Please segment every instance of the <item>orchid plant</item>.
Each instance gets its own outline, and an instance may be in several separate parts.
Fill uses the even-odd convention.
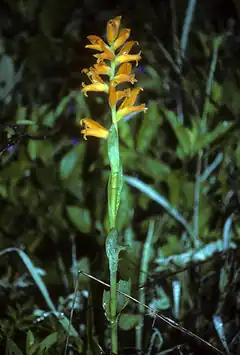
[[[108,146],[108,154],[111,171],[110,173],[108,187],[108,203],[109,233],[106,239],[106,252],[109,263],[111,290],[110,288],[109,317],[111,328],[111,336],[112,352],[118,354],[117,325],[118,316],[117,307],[117,297],[118,285],[117,281],[118,259],[119,253],[124,247],[119,246],[118,233],[116,226],[116,220],[120,202],[121,192],[123,184],[123,176],[120,156],[119,151],[118,122],[130,115],[134,115],[147,110],[145,104],[135,105],[138,96],[142,88],[131,88],[119,89],[120,84],[126,85],[133,84],[137,81],[133,73],[133,69],[132,62],[138,63],[141,58],[141,52],[134,54],[129,53],[133,47],[139,43],[135,41],[128,41],[131,31],[127,27],[120,30],[121,16],[117,16],[107,22],[107,43],[101,38],[95,35],[91,35],[87,37],[90,43],[85,47],[101,52],[93,55],[97,59],[97,63],[87,69],[82,69],[91,83],[82,83],[82,91],[86,97],[90,91],[97,92],[105,92],[108,96],[108,102],[111,112],[112,121],[108,130],[97,122],[89,118],[81,118],[80,123],[83,127],[81,131],[85,140],[89,136],[107,139]]]

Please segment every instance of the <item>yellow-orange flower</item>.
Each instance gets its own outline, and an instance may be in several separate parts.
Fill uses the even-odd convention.
[[[81,131],[85,140],[88,139],[85,137],[89,136],[93,136],[95,137],[107,139],[109,134],[108,130],[101,125],[95,121],[91,119],[87,118],[82,118],[80,121],[80,125],[84,127]]]
[[[82,90],[86,96],[89,91],[98,91],[107,93],[109,97],[108,101],[112,111],[113,122],[115,123],[127,116],[146,110],[145,104],[134,106],[138,95],[142,88],[137,88],[132,90],[128,88],[124,90],[117,90],[118,85],[128,83],[133,84],[137,81],[132,71],[132,62],[136,62],[136,66],[141,58],[141,52],[134,54],[130,53],[134,45],[138,45],[137,41],[128,41],[130,34],[130,29],[124,28],[120,30],[121,15],[112,19],[107,22],[107,31],[106,42],[100,37],[95,35],[91,35],[87,37],[90,43],[85,47],[101,52],[93,55],[97,59],[97,63],[87,69],[82,70],[88,77],[91,82],[90,84],[82,83]],[[94,135],[100,137],[100,135],[96,135],[100,128],[104,130],[101,137],[108,138],[108,131],[100,125],[96,127],[96,122],[89,119],[83,119],[82,124],[86,127],[82,131],[85,139],[87,135]],[[108,81],[104,81],[101,77],[101,75],[107,76]]]
[[[82,92],[83,92],[85,96],[87,96],[87,92],[90,91],[100,92],[104,92],[108,93],[108,86],[96,72],[94,68],[91,67],[88,71],[88,69],[83,69],[83,72],[85,72],[89,78],[91,82],[92,83],[87,85],[84,83],[82,83]]]
[[[148,110],[147,109],[144,104],[138,106],[134,106],[135,103],[139,92],[143,90],[142,88],[135,88],[129,93],[128,94],[122,103],[119,107],[117,112],[117,116],[116,118],[117,122],[121,119],[131,114],[137,113],[140,112],[145,112]]]
[[[121,20],[121,16],[118,16],[113,19],[108,21],[107,26],[107,38],[108,42],[110,45],[115,41],[118,36],[119,28]]]

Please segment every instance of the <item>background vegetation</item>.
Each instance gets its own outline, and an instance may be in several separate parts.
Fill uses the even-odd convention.
[[[239,350],[239,242],[240,94],[240,25],[240,7],[237,0],[191,1],[122,1],[114,3],[107,1],[7,0],[1,3],[0,20],[1,31],[0,44],[0,136],[1,165],[0,184],[0,231],[1,235],[0,268],[0,332],[1,354],[63,354],[69,334],[68,354],[109,354],[110,332],[103,300],[103,285],[77,272],[83,271],[105,282],[109,282],[108,267],[104,243],[108,231],[107,210],[107,180],[109,171],[106,143],[95,138],[84,141],[80,134],[79,119],[86,116],[97,120],[105,126],[109,118],[105,98],[94,94],[86,100],[80,91],[82,78],[81,70],[92,65],[92,53],[85,49],[87,34],[103,35],[107,20],[122,14],[124,26],[131,28],[134,39],[139,41],[143,59],[135,73],[139,87],[145,88],[140,99],[148,105],[148,112],[120,123],[121,156],[125,177],[118,223],[122,243],[128,247],[120,254],[119,277],[125,290],[138,300],[174,320],[227,354],[237,354]],[[210,347],[156,318],[156,314],[146,314],[144,307],[119,297],[119,318],[120,354],[198,354],[214,352]]]

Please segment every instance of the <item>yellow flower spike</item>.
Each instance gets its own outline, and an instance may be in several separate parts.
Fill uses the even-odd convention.
[[[121,16],[118,16],[113,19],[109,20],[107,24],[107,38],[108,42],[110,45],[114,42],[118,35],[120,23],[121,21]]]
[[[117,111],[116,120],[117,122],[123,118],[124,117],[134,113],[141,112],[145,112],[147,111],[147,107],[146,109],[145,104],[141,104],[143,105],[128,107],[126,107]]]
[[[139,52],[139,53],[135,55],[133,54],[128,54],[118,55],[116,59],[116,63],[118,64],[132,61],[136,61],[136,66],[138,66],[138,61],[141,60],[141,55],[140,57],[141,52]]]
[[[126,28],[121,30],[119,35],[115,42],[114,42],[113,46],[114,50],[118,49],[121,46],[126,42],[130,35],[131,30]]]
[[[84,118],[80,120],[80,125],[84,127],[85,128],[81,130],[82,135],[83,134],[83,139],[87,140],[86,136],[94,136],[94,137],[107,139],[109,134],[108,130],[101,125],[95,121],[91,119],[87,118]]]

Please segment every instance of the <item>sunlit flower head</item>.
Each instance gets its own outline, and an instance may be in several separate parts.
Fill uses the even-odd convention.
[[[140,88],[132,89],[123,87],[127,85],[133,85],[137,80],[133,72],[133,67],[134,61],[137,66],[141,58],[141,52],[135,53],[131,53],[132,49],[139,43],[136,41],[127,41],[130,36],[131,30],[127,28],[120,29],[121,21],[121,16],[117,16],[107,22],[106,37],[106,41],[100,37],[95,35],[91,35],[87,37],[90,42],[86,47],[99,52],[92,55],[97,59],[97,63],[92,66],[88,69],[83,69],[83,72],[88,76],[89,83],[82,83],[82,92],[87,96],[88,92],[92,91],[99,92],[105,92],[108,96],[108,102],[112,112],[112,119],[115,124],[123,118],[141,112],[145,112],[147,109],[144,104],[134,106],[138,95],[142,89]],[[97,129],[96,122],[89,119],[80,120],[85,127],[82,131],[85,139],[87,135],[101,136],[95,134]],[[106,129],[99,125],[105,132],[101,131],[104,136],[103,138],[107,138],[108,134]]]

